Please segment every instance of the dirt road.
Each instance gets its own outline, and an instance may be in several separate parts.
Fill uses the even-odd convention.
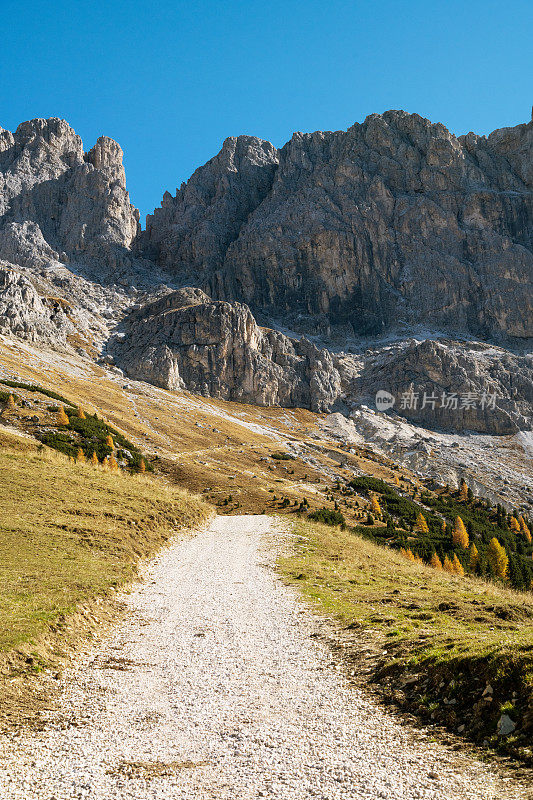
[[[171,546],[148,567],[144,581],[126,598],[131,612],[120,628],[66,675],[61,703],[45,730],[1,740],[0,797],[13,800],[71,800],[76,797],[97,800],[249,800],[253,798],[347,800],[386,798],[390,800],[473,800],[522,797],[496,779],[488,767],[424,739],[377,706],[362,692],[348,686],[325,648],[312,638],[315,621],[288,588],[281,585],[271,568],[282,535],[267,516],[218,517],[208,530]]]

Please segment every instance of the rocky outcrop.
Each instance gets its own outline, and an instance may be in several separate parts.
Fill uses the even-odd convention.
[[[69,263],[75,270],[84,264],[96,265],[102,278],[128,258],[128,251],[139,230],[138,213],[129,202],[122,162],[122,152],[117,143],[103,136],[89,152],[84,153],[81,140],[65,121],[53,118],[32,120],[21,124],[14,133],[0,129],[0,257],[13,263],[32,268],[46,267],[51,263]]]
[[[210,300],[202,291],[187,288],[170,294],[160,300],[133,311],[125,320],[124,329],[110,345],[110,352],[128,375],[170,389],[184,389],[210,396],[262,405],[303,406],[317,411],[330,410],[340,394],[340,379],[329,352],[318,349],[306,340],[294,341],[280,333],[257,325],[249,309],[245,305]]]
[[[522,429],[530,429],[533,421],[533,356],[516,356],[502,349],[480,343],[426,340],[421,342],[413,340],[408,343],[400,343],[366,354],[363,370],[346,388],[348,396],[361,402],[368,401],[373,406],[376,393],[382,389],[395,397],[393,411],[427,428],[454,431],[470,430],[484,433],[510,434]]]
[[[533,226],[532,141],[533,123],[493,132],[488,138],[473,134],[456,138],[444,126],[398,110],[381,115],[375,114],[344,132],[297,134],[276,155],[272,150],[269,168],[250,172],[248,158],[232,161],[231,153],[238,139],[225,144],[219,156],[203,167],[172,198],[166,195],[162,207],[148,221],[148,240],[156,245],[151,254],[179,279],[193,277],[215,297],[247,303],[253,308],[295,327],[326,331],[332,324],[356,334],[376,334],[395,326],[425,325],[437,330],[470,332],[478,336],[528,337],[533,335]],[[260,174],[256,192],[250,187]],[[261,142],[262,155],[269,147]]]
[[[30,281],[17,271],[0,264],[0,333],[9,336],[16,336],[31,342],[44,343],[55,346],[66,344],[68,334],[74,333],[75,328],[69,317],[69,305],[57,298],[49,297],[41,297]]]
[[[129,204],[120,146],[104,136],[86,153],[80,138],[62,119],[34,120],[21,124],[14,133],[0,129],[0,281],[0,332],[55,346],[64,346],[75,329],[76,340],[98,350],[125,313],[121,331],[107,347],[127,373],[161,386],[264,405],[301,406],[320,411],[356,409],[383,388],[397,397],[394,411],[430,428],[506,433],[531,426],[533,373],[530,358],[471,339],[499,339],[516,353],[526,337],[533,336],[533,123],[496,131],[488,137],[454,136],[443,126],[401,111],[372,115],[346,132],[297,134],[279,151],[268,142],[248,136],[226,139],[221,151],[148,218],[146,232],[140,234],[137,211]],[[257,324],[256,320],[322,335],[321,342],[336,341],[337,348],[359,341],[358,354],[332,352]],[[374,334],[396,328],[404,338],[383,347],[376,338],[353,340],[353,334]],[[423,397],[453,393],[458,394],[458,407],[421,405]],[[496,404],[465,405],[462,396],[497,396]],[[401,396],[412,391],[419,394],[418,407],[401,407]],[[173,291],[183,283],[196,287]]]
[[[146,231],[141,240],[141,246],[147,255],[173,274],[179,274],[180,280],[201,280],[203,275],[221,267],[228,247],[236,239],[249,216],[260,204],[271,189],[279,153],[270,143],[251,136],[239,136],[226,139],[219,154],[195,172],[187,183],[182,185],[174,198],[166,191],[160,208],[147,218]]]

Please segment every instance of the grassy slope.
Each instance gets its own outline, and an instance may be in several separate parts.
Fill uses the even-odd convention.
[[[506,750],[529,761],[533,729],[533,603],[530,595],[511,591],[497,585],[451,575],[409,562],[396,553],[347,532],[307,522],[296,522],[298,537],[295,554],[280,560],[281,573],[325,612],[341,622],[344,628],[361,627],[371,634],[374,647],[372,676],[389,684],[392,696],[428,718],[444,722],[456,730],[462,724],[475,739],[498,741],[496,726],[503,710],[518,724],[515,733],[505,739]],[[348,661],[351,653],[354,667],[361,663],[357,649],[359,636],[351,643],[345,639]],[[481,698],[488,682],[494,690],[492,700]]]
[[[0,523],[0,651],[5,651],[36,639],[59,617],[74,610],[77,605],[126,581],[134,575],[136,562],[153,552],[179,528],[197,524],[207,517],[211,508],[200,499],[146,477],[110,473],[84,465],[71,464],[63,455],[47,450],[40,452],[33,441],[0,432],[0,490],[2,498],[2,515]]]

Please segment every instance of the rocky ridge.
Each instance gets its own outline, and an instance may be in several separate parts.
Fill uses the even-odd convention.
[[[146,241],[157,245],[153,257],[179,279],[190,279],[191,252],[196,282],[215,298],[245,302],[255,311],[286,320],[296,329],[327,332],[334,326],[352,334],[377,335],[400,325],[411,327],[424,319],[436,330],[457,331],[483,337],[525,338],[533,336],[533,205],[532,162],[533,122],[483,136],[454,136],[442,125],[402,111],[374,114],[345,131],[297,134],[276,154],[266,143],[243,136],[225,143],[220,154],[198,170],[173,198],[166,194],[162,209],[147,218]],[[241,214],[225,213],[235,204],[234,191],[242,198]],[[238,162],[231,156],[236,148],[242,155]]]
[[[229,137],[218,155],[201,168],[172,196],[167,193],[141,233],[138,212],[130,205],[119,144],[104,136],[89,151],[66,122],[56,119],[23,122],[14,134],[0,129],[0,332],[56,347],[68,347],[80,338],[93,348],[106,351],[129,375],[163,386],[264,405],[303,406],[319,411],[342,410],[348,414],[383,388],[398,397],[406,393],[498,395],[497,408],[394,408],[398,413],[428,427],[508,433],[531,427],[532,369],[526,338],[533,335],[533,286],[532,123],[493,132],[489,137],[455,135],[419,116],[393,111],[370,117],[345,132],[297,134],[280,150],[254,136]],[[287,335],[274,328],[286,326],[299,333]],[[432,327],[417,335],[421,320]]]
[[[203,395],[258,404],[308,407],[315,411],[329,410],[339,397],[341,390],[339,372],[335,369],[331,354],[325,349],[320,350],[305,338],[295,341],[274,330],[259,327],[247,306],[239,304],[212,300],[201,290],[188,288],[171,293],[159,300],[131,312],[124,321],[121,331],[110,344],[110,352],[129,375],[168,389],[186,389]]]

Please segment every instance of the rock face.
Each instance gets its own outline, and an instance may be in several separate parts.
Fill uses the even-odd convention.
[[[227,139],[218,155],[194,173],[173,198],[168,192],[141,234],[137,212],[129,202],[120,146],[104,136],[88,152],[66,121],[37,119],[21,124],[14,134],[0,128],[0,332],[50,346],[65,346],[72,339],[99,349],[116,327],[107,349],[128,374],[161,386],[264,405],[301,406],[318,411],[354,411],[383,388],[397,397],[394,411],[430,428],[508,433],[531,426],[533,373],[531,356],[519,355],[533,331],[533,122],[480,137],[473,134],[455,138],[444,126],[400,111],[389,111],[339,132],[297,134],[280,150],[250,135]],[[322,336],[321,343],[336,341],[335,353],[260,325],[255,320]],[[412,391],[420,395],[417,407],[401,407],[401,396]],[[453,392],[458,396],[458,407],[443,406],[439,399]],[[391,330],[390,345],[368,337]],[[421,407],[424,394],[438,397],[436,405]],[[476,394],[477,405],[465,405],[462,397]],[[356,353],[341,351],[349,336]],[[495,407],[480,398],[496,395]],[[472,339],[493,340],[490,346]]]
[[[278,151],[270,143],[251,136],[240,136],[226,139],[219,154],[204,166],[197,169],[188,182],[182,186],[174,199],[168,192],[164,195],[161,208],[154,211],[154,215],[147,217],[146,231],[139,242],[146,254],[171,273],[178,274],[181,281],[192,280],[201,281],[206,272],[212,272],[222,266],[227,249],[236,238],[249,216],[262,202],[271,188],[278,160]]]
[[[256,311],[315,330],[337,325],[359,334],[376,334],[394,326],[426,324],[434,330],[467,331],[478,336],[532,337],[533,333],[533,123],[493,132],[488,138],[470,134],[457,138],[443,126],[399,110],[374,115],[344,132],[297,134],[278,153],[260,140],[228,140],[219,155],[203,167],[172,198],[166,194],[162,208],[147,220],[147,242],[154,244],[150,254],[179,279],[195,278],[214,297],[248,303]]]
[[[69,306],[57,298],[42,298],[28,279],[18,272],[4,266],[0,265],[0,333],[19,337],[34,343],[44,343],[55,346],[66,344],[67,334],[75,332],[74,326],[69,318]]]
[[[363,369],[345,390],[350,398],[373,400],[377,391],[381,389],[390,392],[396,400],[393,410],[403,416],[426,427],[455,431],[469,430],[488,433],[507,434],[531,427],[533,408],[533,356],[516,356],[502,349],[479,343],[424,340],[389,346],[380,351],[367,354]]]
[[[210,300],[201,290],[185,288],[132,312],[125,320],[124,329],[110,345],[111,354],[128,375],[170,389],[186,388],[190,391],[224,399],[244,401],[261,405],[302,406],[320,411],[331,408],[340,393],[340,378],[329,353],[316,347],[304,339],[297,342],[275,331],[258,327],[249,309],[245,305]]]
[[[137,211],[131,206],[126,188],[121,149],[113,140],[102,136],[88,153],[84,153],[81,140],[64,120],[54,119],[36,119],[20,124],[15,133],[0,129],[0,257],[12,263],[33,268],[45,267],[52,262],[97,264],[102,275],[112,269],[125,258],[139,228]]]

